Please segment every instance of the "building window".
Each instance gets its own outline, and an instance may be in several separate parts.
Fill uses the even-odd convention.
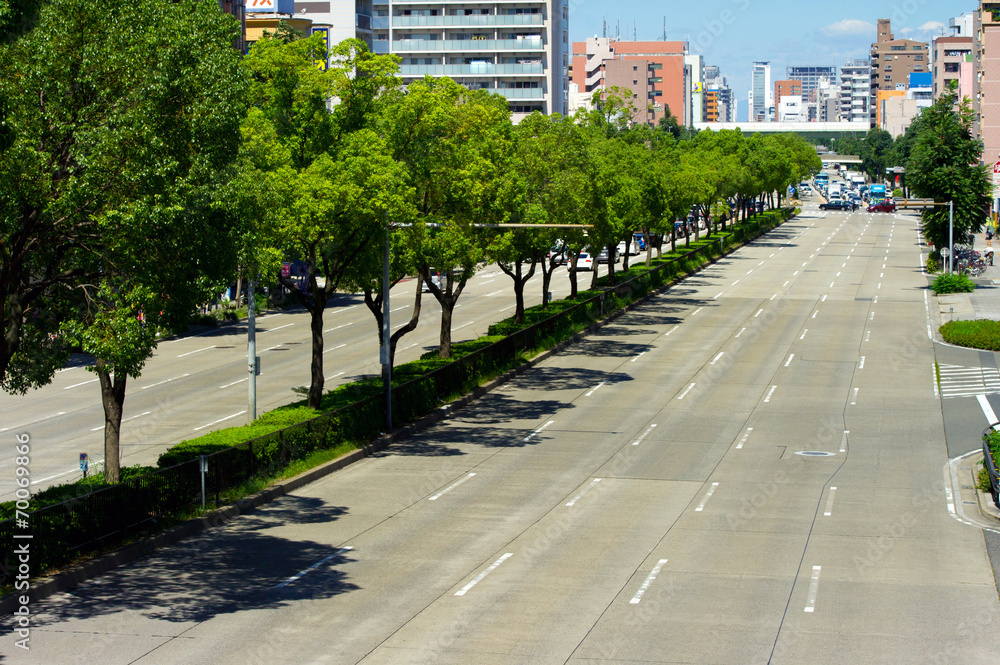
[[[915,55],[914,58],[915,61],[923,61],[924,59],[923,55]]]
[[[886,75],[885,77],[885,81],[890,82],[892,81],[892,76],[890,75]]]
[[[944,67],[945,67],[944,71],[950,73],[955,73],[959,72],[960,68],[959,63],[945,63]]]
[[[892,45],[891,48],[892,51],[905,51],[906,49],[905,45]]]

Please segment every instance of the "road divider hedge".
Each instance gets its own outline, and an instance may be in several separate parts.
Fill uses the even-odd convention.
[[[33,538],[32,574],[36,575],[118,545],[196,511],[201,501],[200,458],[206,459],[205,489],[208,508],[239,498],[241,488],[259,488],[261,482],[278,477],[292,465],[300,472],[302,460],[322,458],[322,451],[337,450],[345,452],[362,447],[383,433],[385,419],[381,379],[372,377],[338,387],[324,395],[321,414],[298,403],[274,409],[247,426],[222,429],[178,444],[161,455],[156,467],[132,467],[123,471],[123,481],[109,487],[98,477],[46,489],[31,498],[29,522]],[[685,276],[733,248],[749,242],[784,222],[796,212],[787,209],[765,212],[724,232],[675,249],[646,267],[644,262],[616,274],[613,286],[604,276],[597,290],[582,292],[578,296],[527,309],[521,325],[510,319],[492,325],[486,337],[453,345],[453,359],[438,359],[435,351],[393,370],[393,423],[397,427],[414,421],[529,360],[533,356],[581,332],[608,315]],[[0,563],[0,584],[10,584],[13,558],[14,503],[0,505]]]

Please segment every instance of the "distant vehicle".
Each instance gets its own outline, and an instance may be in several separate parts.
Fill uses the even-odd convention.
[[[842,200],[832,200],[828,202],[820,204],[819,208],[822,210],[830,210],[853,211],[859,208],[857,204]]]
[[[442,275],[438,270],[430,269],[430,279],[434,286],[439,289],[442,289]],[[422,288],[424,292],[430,292],[430,288],[426,280],[424,280]]]
[[[565,249],[558,247],[554,247],[549,252],[547,257],[551,264],[556,265],[561,265],[565,264],[567,260],[566,258]]]
[[[881,202],[872,204],[867,207],[867,212],[878,212],[893,213],[896,209],[895,202],[882,201]]]
[[[594,260],[592,255],[587,252],[580,252],[577,257],[576,264],[576,271],[592,271],[594,268]]]
[[[605,263],[609,263],[609,258],[608,249],[604,248],[598,255],[596,260],[598,264]],[[612,261],[617,264],[620,260],[620,256],[616,247],[613,258],[612,256]]]
[[[872,184],[869,189],[869,200],[874,204],[883,202],[887,199],[886,186],[882,184]]]

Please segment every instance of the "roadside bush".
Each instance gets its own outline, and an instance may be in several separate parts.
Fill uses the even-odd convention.
[[[935,258],[933,254],[932,254],[927,257],[926,264],[926,269],[928,273],[936,273],[939,269],[938,261]]]
[[[191,325],[213,328],[217,327],[219,323],[219,319],[211,314],[199,314],[192,317],[191,321]]]
[[[944,339],[949,343],[961,346],[985,350],[1000,351],[1000,322],[989,320],[978,320],[976,321],[952,321],[944,325],[939,329]]]
[[[954,273],[945,273],[938,276],[933,283],[931,287],[936,295],[955,293],[968,293],[974,291],[976,285],[965,275]]]
[[[896,198],[902,198],[904,197],[904,193],[902,189],[898,188],[893,191],[893,197]]]

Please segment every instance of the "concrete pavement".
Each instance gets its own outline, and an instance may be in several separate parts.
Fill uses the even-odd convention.
[[[998,595],[981,531],[952,519],[942,471],[949,458],[934,374],[929,309],[915,226],[892,216],[825,214],[808,205],[803,215],[646,304],[424,433],[213,531],[37,605],[30,653],[17,650],[9,633],[0,638],[0,651],[9,663],[557,663],[870,663],[929,662],[995,663]]]

